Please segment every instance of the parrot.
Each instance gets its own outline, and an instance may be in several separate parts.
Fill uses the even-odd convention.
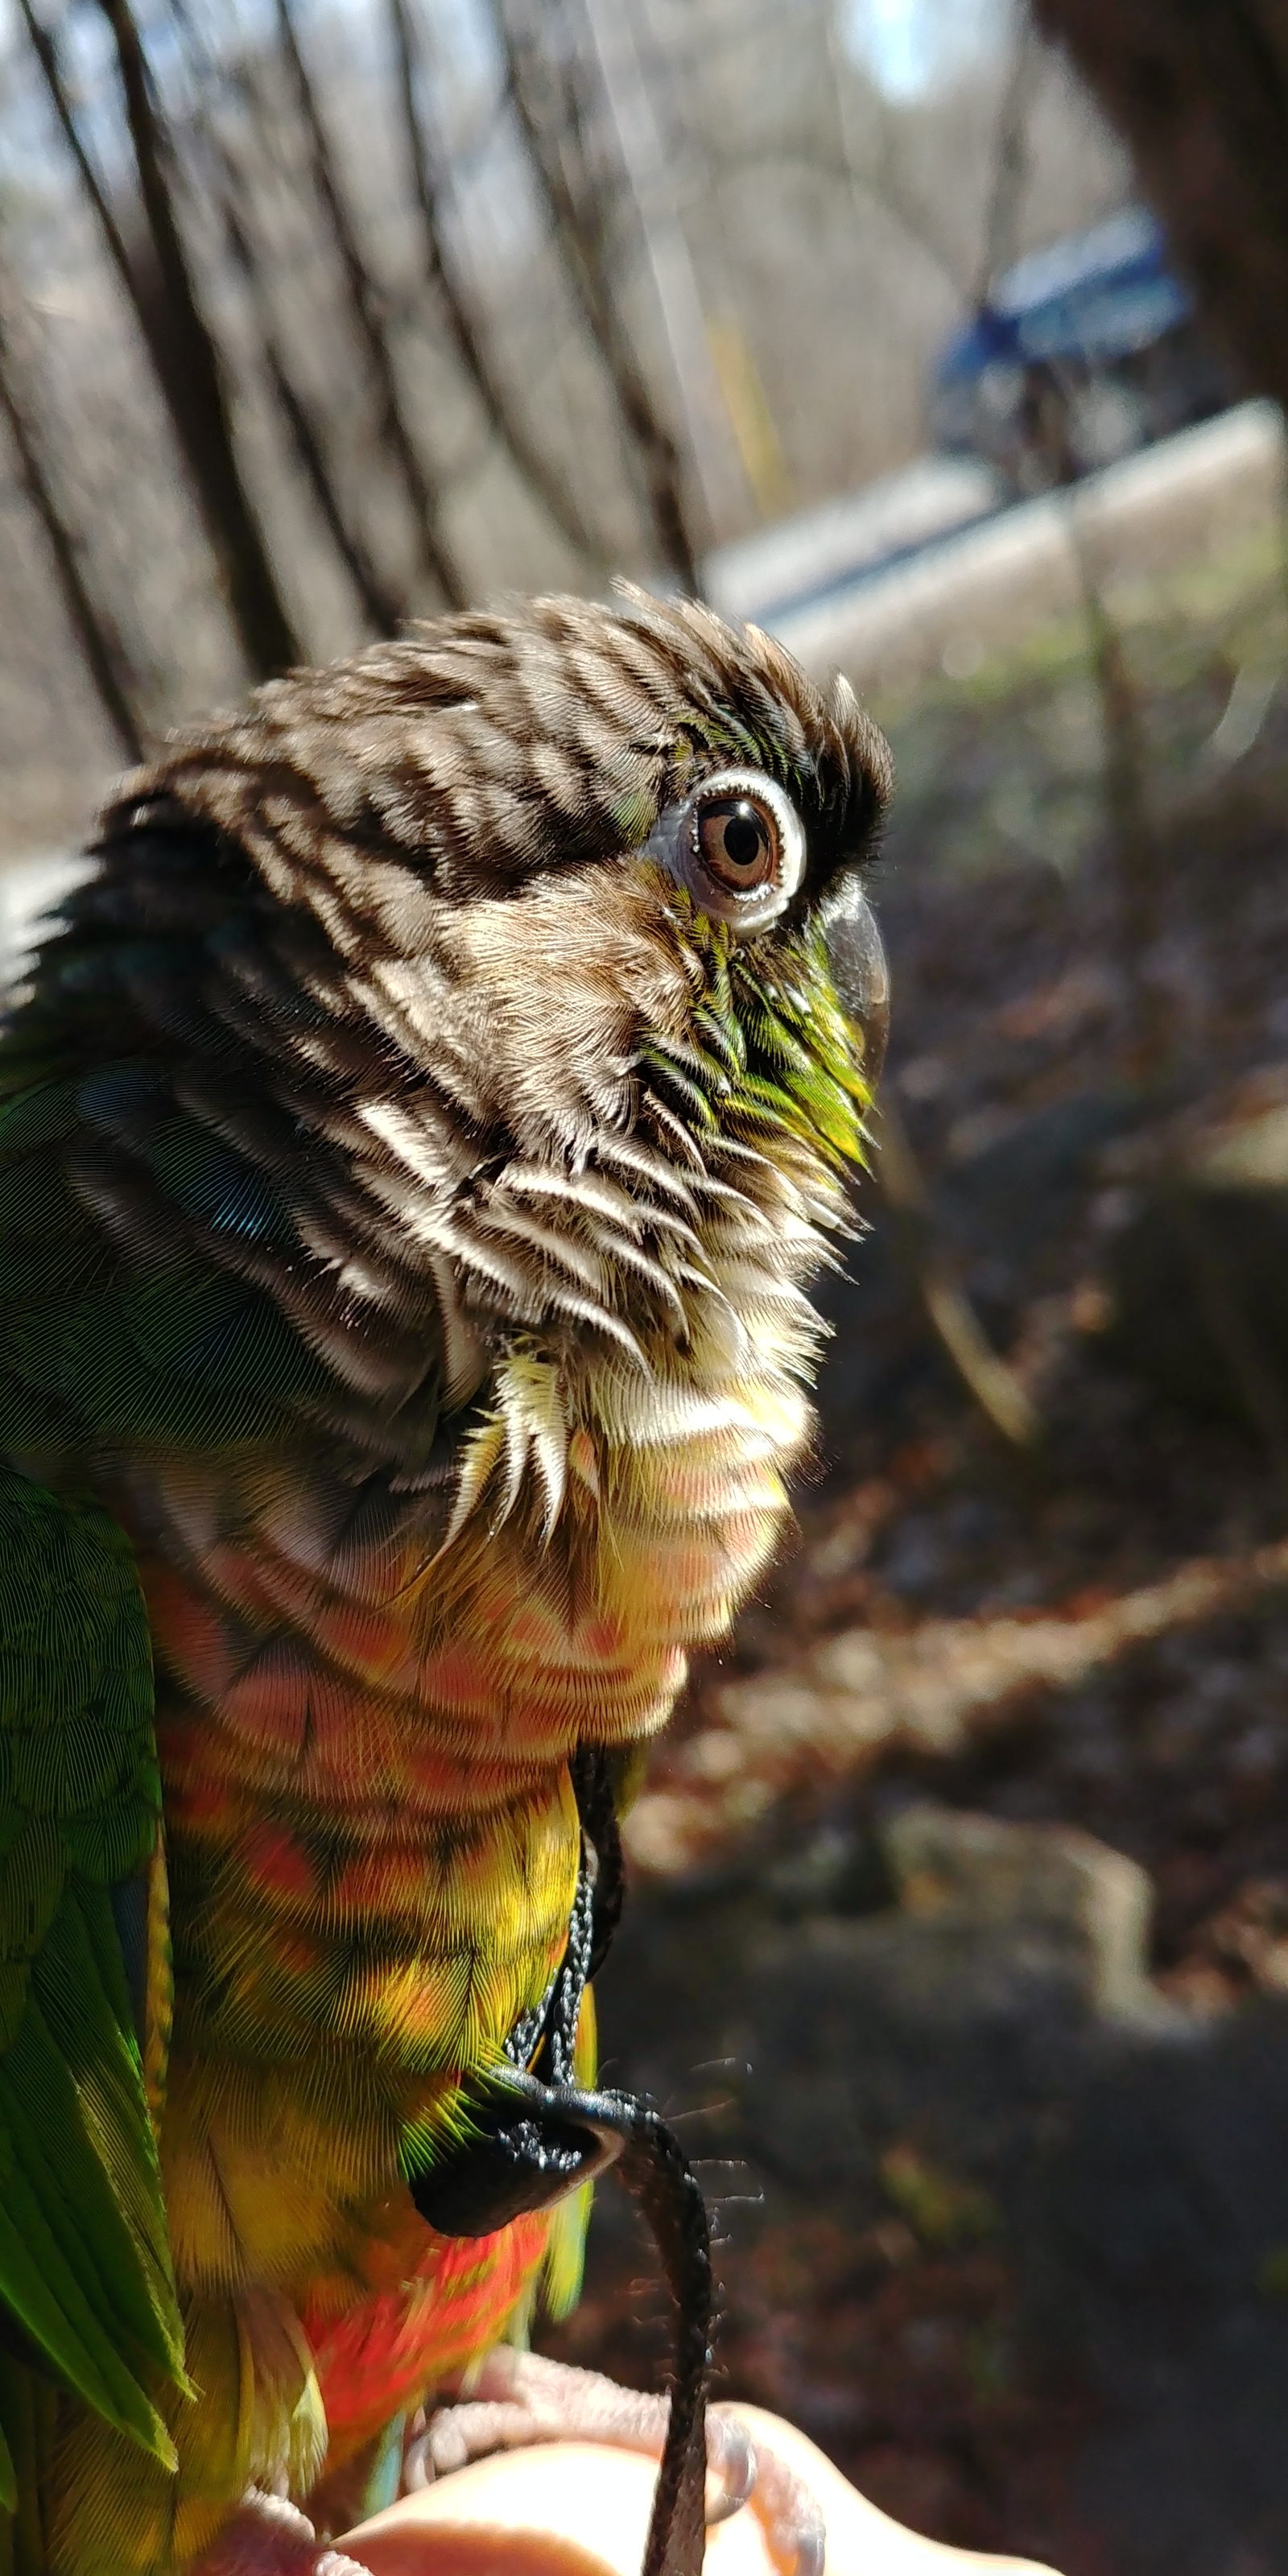
[[[0,2576],[171,2576],[232,2567],[251,2519],[281,2541],[274,2569],[326,2568],[306,2507],[360,2472],[367,2501],[392,2492],[416,2410],[523,2331],[541,2286],[557,2312],[574,2300],[590,2182],[616,2156],[635,2165],[682,2254],[677,2149],[649,2107],[597,2086],[591,1980],[621,1897],[615,1825],[697,1650],[719,1640],[772,1557],[814,1426],[811,1393],[825,1332],[807,1292],[848,1235],[885,1024],[885,962],[866,888],[892,780],[887,745],[843,678],[821,688],[765,632],[623,586],[609,603],[559,596],[442,616],[325,669],[288,672],[233,711],[173,733],[104,808],[84,878],[47,926],[0,1030]]]

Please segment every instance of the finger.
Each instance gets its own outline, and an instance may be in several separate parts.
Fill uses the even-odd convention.
[[[637,2576],[643,2559],[656,2475],[655,2459],[600,2443],[558,2442],[536,2449],[494,2455],[404,2499],[346,2536],[339,2545],[359,2558],[374,2576]],[[739,2513],[711,2537],[720,2576],[775,2576],[762,2536],[751,2514]]]
[[[806,2436],[785,2421],[755,2406],[735,2404],[723,2409],[746,2426],[754,2445],[764,2445],[805,2484],[820,2506],[826,2526],[826,2576],[1054,2576],[1032,2562],[963,2550],[916,2535],[868,2501]],[[706,2564],[708,2576],[734,2576],[719,2559],[718,2545],[725,2537],[724,2529],[712,2535]],[[751,2517],[744,2515],[727,2528],[731,2532]]]
[[[362,2525],[342,2542],[377,2576],[639,2576],[656,2476],[654,2463],[639,2454],[595,2444],[566,2442],[480,2461]],[[1052,2576],[1030,2562],[960,2550],[910,2532],[868,2501],[805,2435],[763,2409],[733,2405],[720,2410],[744,2425],[751,2439],[801,2480],[817,2500],[826,2524],[826,2576]],[[709,2532],[705,2576],[776,2576],[763,2528],[753,2511],[744,2511]]]

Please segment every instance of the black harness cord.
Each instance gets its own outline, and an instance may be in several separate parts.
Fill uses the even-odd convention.
[[[545,1998],[515,2024],[505,2044],[510,2066],[472,2082],[466,2099],[472,2132],[431,2167],[408,2176],[419,2215],[439,2234],[466,2237],[490,2235],[520,2216],[549,2207],[614,2164],[652,2233],[676,2313],[668,2422],[641,2576],[700,2576],[705,2546],[705,2410],[712,2308],[709,2226],[702,2193],[679,2144],[658,2114],[629,2092],[580,2089],[573,2079],[573,2047],[584,1988],[604,1957],[621,1912],[624,1875],[607,1762],[600,1748],[579,1747],[570,1769],[582,1828],[582,1858],[563,1960]]]
[[[625,1894],[625,1876],[617,1811],[608,1760],[602,1747],[579,1745],[569,1766],[584,1839],[594,1855],[592,1942],[587,1974],[592,1980],[602,1966],[621,1918]]]

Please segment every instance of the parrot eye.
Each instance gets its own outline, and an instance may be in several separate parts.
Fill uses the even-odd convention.
[[[766,808],[745,797],[718,801],[698,808],[694,819],[698,856],[710,875],[739,892],[756,888],[773,878],[780,853],[776,819]]]
[[[682,805],[662,815],[649,848],[687,889],[702,912],[749,933],[762,929],[783,911],[803,880],[806,856],[804,828],[791,802],[776,782],[755,771],[727,770],[708,779]]]

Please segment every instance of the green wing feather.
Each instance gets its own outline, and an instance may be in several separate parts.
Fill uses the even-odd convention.
[[[150,1636],[137,1574],[125,1535],[100,1507],[63,1502],[24,1477],[0,1469],[0,2301],[36,2363],[169,2468],[176,2464],[172,2442],[149,2391],[184,2386],[183,2336],[170,2264],[163,2195],[119,1919],[129,1920],[122,1900],[156,1862],[162,1802],[155,1754]],[[0,2500],[12,2507],[21,2427],[0,2423]]]

